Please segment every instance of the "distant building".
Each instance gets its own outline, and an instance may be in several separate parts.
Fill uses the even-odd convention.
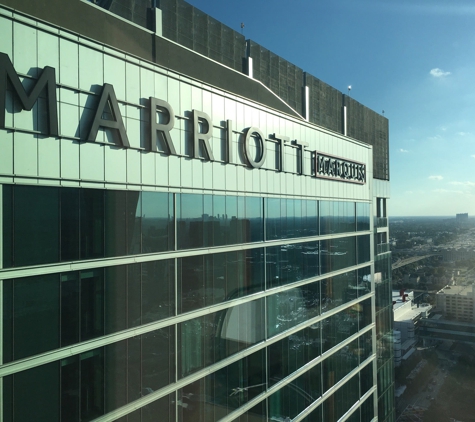
[[[473,285],[468,286],[447,286],[440,290],[436,295],[436,299],[437,309],[441,311],[446,318],[463,322],[475,322],[474,317],[474,301],[475,293],[473,289]]]
[[[402,291],[393,291],[392,296],[393,296],[394,328],[394,361],[397,368],[403,361],[409,358],[415,351],[415,346],[419,340],[418,333],[418,329],[419,321],[423,318],[427,318],[432,308],[431,304],[415,304],[413,291],[408,292]]]
[[[466,248],[460,247],[462,248],[448,248],[440,251],[442,256],[442,260],[445,262],[452,262],[469,260],[475,258],[475,248]]]
[[[459,222],[463,222],[468,221],[468,213],[458,213],[460,214],[456,214],[456,221]]]

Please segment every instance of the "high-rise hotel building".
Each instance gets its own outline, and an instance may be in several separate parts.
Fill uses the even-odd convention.
[[[82,0],[0,0],[0,301],[2,318],[0,328],[0,420],[4,422],[107,421],[133,422],[292,421],[390,421],[394,419],[390,270],[386,202],[389,195],[388,120],[181,0],[114,0],[90,2]]]

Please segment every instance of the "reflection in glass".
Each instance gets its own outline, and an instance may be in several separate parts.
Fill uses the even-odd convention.
[[[232,355],[246,348],[263,340],[265,335],[264,314],[264,300],[260,299],[218,312],[184,322],[179,325],[178,351],[181,355],[179,359],[179,376],[183,377]]]
[[[359,380],[358,374],[356,374],[348,381],[323,402],[324,421],[337,421],[355,404],[359,397],[359,390],[358,386]]]
[[[323,352],[327,351],[358,331],[358,324],[360,309],[358,306],[353,306],[342,311],[322,321],[322,332]]]
[[[265,374],[265,351],[261,350],[223,368],[208,376],[186,386],[178,391],[179,402],[180,422],[210,422],[217,421],[265,391],[266,387]]]
[[[310,200],[291,199],[281,198],[266,198],[266,240],[272,240],[310,236],[318,235],[318,202]]]
[[[50,275],[20,278],[4,281],[3,298],[3,337],[4,363],[91,339],[172,316],[175,312],[175,296],[174,283],[175,277],[174,260],[164,260],[145,263],[69,272]]]
[[[104,191],[92,189],[80,189],[80,258],[84,259],[99,258],[104,256]]]
[[[332,234],[348,232],[354,232],[356,229],[355,202],[329,201],[320,201],[320,234]]]
[[[321,355],[321,334],[320,323],[316,323],[271,345],[267,348],[268,358],[268,383],[270,387],[298,370],[306,364]]]
[[[262,198],[212,195],[181,194],[177,196],[177,208],[178,221],[177,225],[178,241],[178,249],[185,249],[209,246],[220,246],[258,241],[263,240],[262,211]]]
[[[355,237],[346,237],[342,238],[325,240],[320,242],[320,250],[321,268],[322,274],[338,270],[355,265],[356,265],[356,244]]]
[[[363,231],[370,230],[370,204],[368,203],[356,203],[356,209],[357,227],[357,231]]]
[[[4,282],[3,301],[4,305],[3,314],[4,331],[3,336],[3,361],[6,362],[23,358],[57,348],[59,344],[59,334],[58,329],[60,316],[59,301],[59,286],[58,275],[49,275],[24,278]]]
[[[322,289],[322,312],[326,312],[358,297],[358,291],[359,287],[357,286],[356,271],[354,270],[343,274],[325,279],[321,281]]]
[[[291,420],[320,397],[322,393],[321,368],[320,363],[308,370],[302,375],[280,389],[269,397],[268,402],[269,414],[270,420],[277,420],[282,421]]]
[[[4,229],[3,238],[4,243],[3,264],[4,268],[57,262],[59,258],[59,239],[60,235],[59,228],[59,188],[45,187],[15,185],[15,186],[3,186],[4,195],[3,200],[3,225]]]
[[[304,242],[306,243],[293,244],[270,247],[266,247],[267,284],[267,288],[277,287],[319,275],[319,265],[318,242]]]
[[[60,398],[59,391],[59,367],[57,362],[55,362],[7,376],[3,378],[3,421],[25,422],[36,421],[59,421]],[[74,419],[64,419],[69,420],[74,421]]]
[[[175,381],[174,354],[175,336],[173,327],[153,331],[148,334],[125,340],[69,357],[56,362],[19,372],[4,378],[4,398],[7,402],[4,408],[4,420],[20,422],[41,421],[59,421],[63,422],[90,421],[108,412],[146,395]]]
[[[358,339],[356,339],[347,345],[331,355],[323,361],[323,379],[324,391],[327,391],[341,380],[345,376],[354,369],[358,367],[360,361],[359,358],[360,352]]]
[[[105,201],[104,212],[105,240],[105,256],[111,257],[125,255],[127,254],[127,191],[117,191],[107,190],[103,193],[105,194],[104,203]]]
[[[320,283],[316,282],[304,286],[271,295],[266,298],[267,302],[267,313],[268,337],[272,336],[291,328],[320,314]]]
[[[251,294],[263,290],[264,281],[263,276],[263,248],[258,248],[245,251],[230,252],[195,256],[178,259],[178,268],[179,314]]]
[[[174,223],[173,196],[172,194],[156,192],[145,192],[141,192],[142,206],[141,204],[142,212],[142,253],[149,253],[165,251],[174,249]]]

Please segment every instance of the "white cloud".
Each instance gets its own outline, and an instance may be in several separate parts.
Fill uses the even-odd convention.
[[[402,153],[407,153],[410,151],[401,148],[399,151]]]
[[[449,182],[450,185],[460,186],[471,187],[475,187],[475,182],[467,181],[463,182],[455,181],[453,182]]]
[[[439,175],[432,175],[428,177],[428,179],[433,180],[443,180],[443,176]]]
[[[458,132],[456,133],[460,136],[466,136],[471,134],[468,132]]]
[[[451,72],[443,71],[443,70],[439,68],[435,68],[431,70],[430,71],[430,75],[435,76],[433,77],[440,78],[445,77],[451,74]]]
[[[437,189],[433,189],[432,192],[442,194],[459,194],[463,195],[464,193],[463,191],[457,190],[438,189]]]
[[[474,154],[470,156],[473,158],[475,158],[475,154]]]

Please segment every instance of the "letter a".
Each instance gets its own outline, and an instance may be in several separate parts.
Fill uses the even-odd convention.
[[[87,138],[88,142],[95,142],[99,128],[104,127],[117,130],[119,135],[120,142],[120,146],[124,148],[129,148],[130,145],[119,108],[116,96],[112,85],[108,84],[104,84],[101,96],[99,102],[90,131]],[[112,112],[113,120],[102,119],[102,115],[106,110],[105,109],[108,103]]]

